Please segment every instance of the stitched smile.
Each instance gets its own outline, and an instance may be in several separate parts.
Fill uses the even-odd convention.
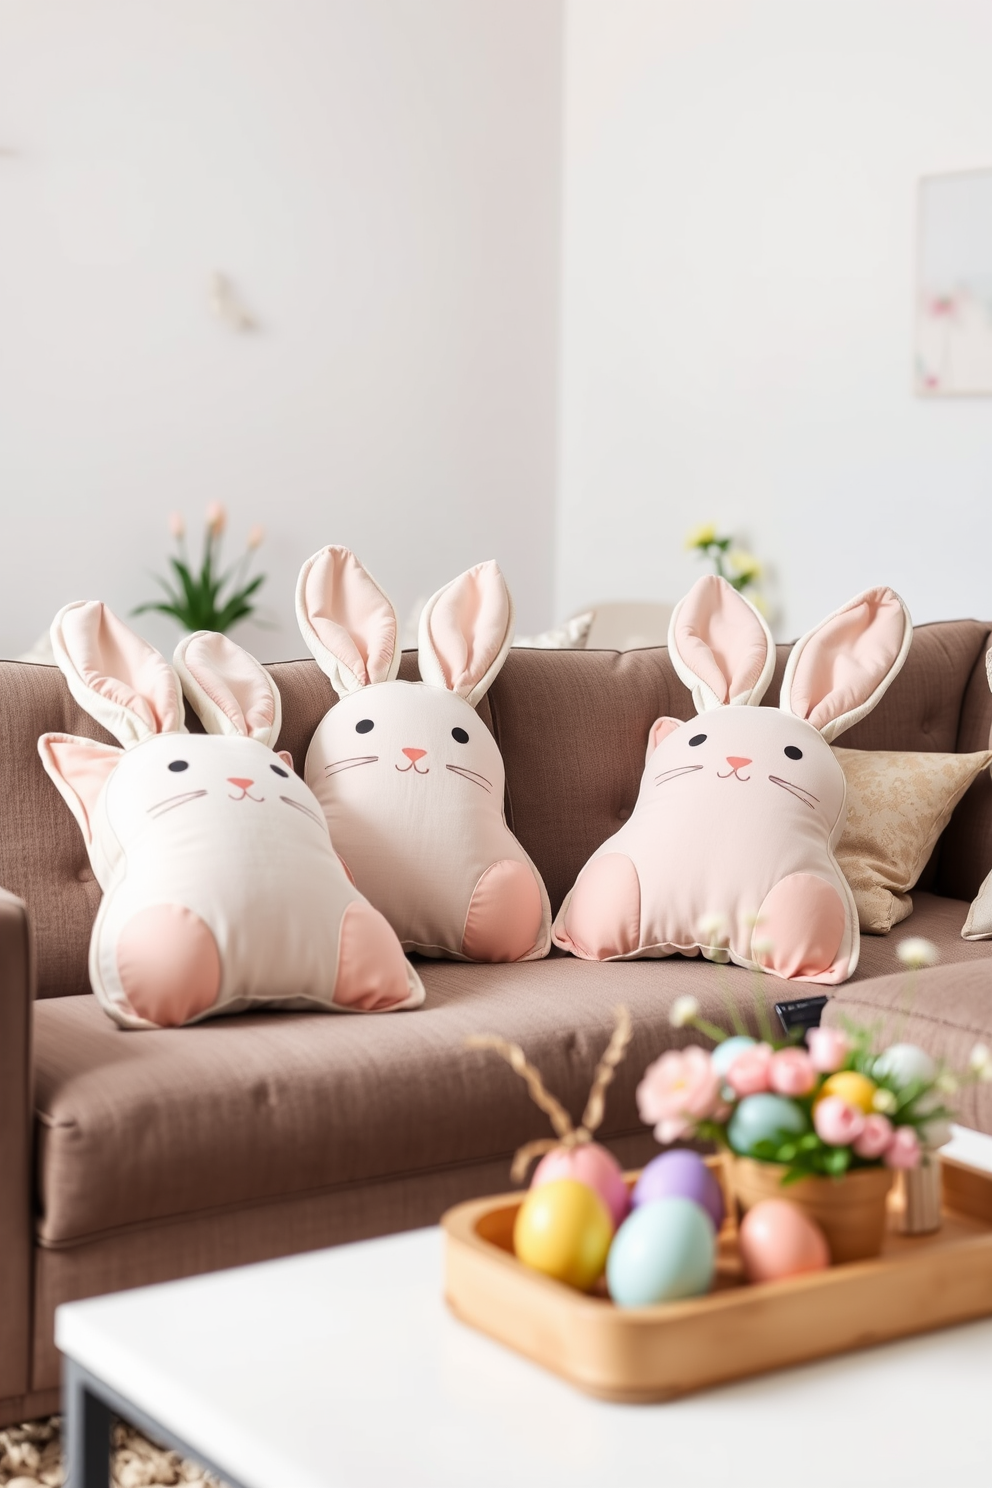
[[[492,790],[492,784],[487,778],[476,772],[448,763],[446,769],[480,786],[489,792]]]
[[[265,797],[255,797],[250,794],[249,790],[244,789],[239,797],[229,794],[229,799],[240,802],[241,801],[247,799],[259,804],[264,802]]]
[[[740,775],[736,768],[730,771],[722,774],[717,771],[718,778],[725,779],[735,777],[739,780],[744,782],[749,781],[751,777]]]
[[[313,810],[304,804],[286,796],[280,796],[280,800],[289,806],[305,814],[319,826],[323,827],[325,823]]]
[[[655,785],[657,786],[670,780],[686,774],[699,771],[705,768],[701,765],[685,765],[680,767],[675,767],[662,773],[655,778]]]
[[[429,771],[429,767],[422,770],[418,768],[415,761],[411,761],[409,765],[405,767],[401,767],[395,764],[394,768],[401,773],[408,773],[411,769],[419,775],[426,775]]]
[[[170,810],[207,795],[207,791],[203,788],[170,797],[148,809],[148,814],[156,818]]]
[[[775,776],[768,776],[770,782],[787,790],[810,807],[810,809],[815,809],[815,804],[819,799],[812,793],[797,785]]]
[[[361,757],[353,757],[337,761],[325,766],[325,776],[331,776],[342,771],[378,761],[379,756],[363,756]]]

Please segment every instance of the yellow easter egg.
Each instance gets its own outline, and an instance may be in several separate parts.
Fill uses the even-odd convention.
[[[877,1087],[873,1081],[865,1075],[855,1071],[840,1071],[829,1076],[825,1081],[815,1104],[830,1096],[838,1097],[865,1114],[871,1114],[873,1098]]]
[[[597,1193],[576,1179],[563,1178],[551,1181],[529,1191],[518,1210],[513,1235],[515,1253],[523,1264],[583,1291],[589,1290],[602,1275],[613,1234],[613,1225],[607,1208]]]

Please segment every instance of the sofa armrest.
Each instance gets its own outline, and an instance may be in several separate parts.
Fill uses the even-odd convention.
[[[32,939],[26,905],[11,894],[0,888],[0,1399],[24,1394],[29,1386],[29,1370],[33,1240],[32,1229],[32,1012],[35,989],[35,971]]]

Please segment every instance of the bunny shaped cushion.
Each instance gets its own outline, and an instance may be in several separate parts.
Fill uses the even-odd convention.
[[[425,991],[389,926],[347,880],[331,845],[322,811],[285,754],[273,752],[281,721],[280,697],[267,671],[222,635],[201,631],[179,643],[173,667],[98,602],[80,602],[64,607],[51,626],[54,652],[74,699],[124,745],[122,749],[54,732],[38,740],[43,764],[80,824],[95,876],[105,893],[91,935],[89,966],[92,987],[104,1010],[123,1028],[176,1026],[258,1005],[343,1011],[382,1011],[420,1005]],[[181,677],[208,734],[189,735],[185,729]]]
[[[503,665],[513,634],[512,602],[501,572],[493,561],[476,566],[433,595],[421,616],[419,642],[420,684],[395,680],[400,661],[395,611],[387,598],[349,549],[330,546],[313,555],[301,569],[296,596],[297,614],[304,640],[340,697],[313,734],[304,776],[324,810],[332,840],[352,881],[390,923],[406,949],[432,956],[489,962],[522,960],[546,956],[550,946],[550,905],[540,874],[504,822],[504,768],[498,745],[474,709]]]
[[[652,726],[637,804],[630,818],[589,860],[560,909],[554,928],[555,943],[586,959],[658,957],[681,953],[763,969],[785,979],[831,984],[845,981],[856,968],[860,946],[856,903],[833,853],[846,817],[846,778],[828,743],[872,710],[905,662],[913,630],[903,601],[889,588],[870,589],[830,616],[794,646],[784,675],[779,709],[757,707],[773,674],[776,648],[759,612],[721,577],[700,578],[672,615],[668,645],[676,672],[691,690],[699,716],[689,722],[663,717]]]

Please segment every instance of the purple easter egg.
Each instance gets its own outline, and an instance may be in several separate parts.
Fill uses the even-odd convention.
[[[716,1230],[720,1231],[725,1215],[725,1203],[720,1183],[701,1157],[695,1152],[684,1149],[677,1149],[662,1154],[651,1161],[644,1169],[633,1190],[632,1203],[635,1209],[641,1205],[666,1197],[683,1197],[700,1205],[709,1216]]]

